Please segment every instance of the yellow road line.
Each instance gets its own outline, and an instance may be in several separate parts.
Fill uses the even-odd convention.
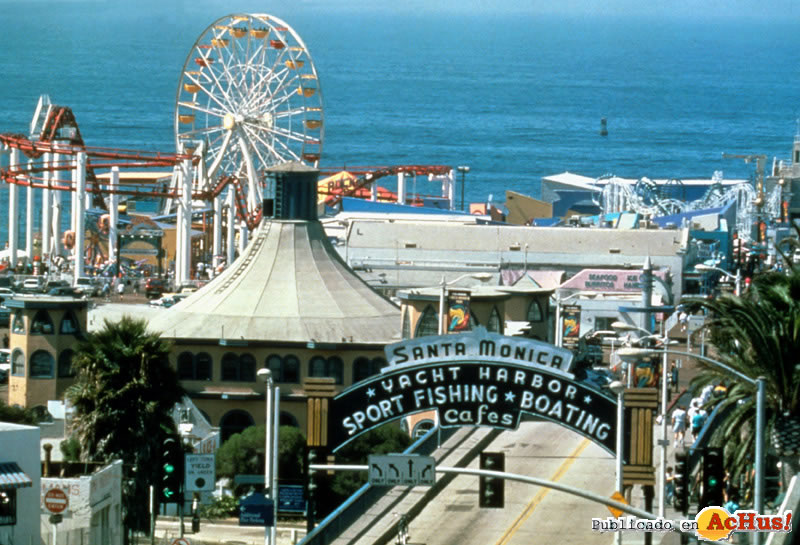
[[[495,545],[506,545],[527,519],[531,516],[538,505],[550,491],[552,489],[546,488],[542,488],[526,507],[516,520],[496,543]],[[559,467],[549,480],[553,482],[559,481],[566,473],[581,453],[589,446],[590,442],[588,439],[584,439],[565,461]]]

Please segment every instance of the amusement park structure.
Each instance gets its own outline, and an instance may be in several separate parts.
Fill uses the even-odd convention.
[[[270,15],[230,15],[213,22],[192,45],[180,75],[175,107],[176,154],[86,146],[71,108],[53,104],[45,94],[40,98],[28,134],[0,134],[0,178],[9,185],[8,261],[16,265],[19,256],[20,188],[27,188],[25,208],[25,256],[34,255],[34,210],[41,209],[41,256],[45,259],[71,254],[75,279],[83,275],[86,265],[98,260],[113,261],[118,252],[118,207],[120,199],[159,201],[162,220],[176,223],[175,283],[188,282],[192,271],[191,240],[193,218],[200,217],[212,235],[211,252],[215,260],[233,262],[237,248],[241,251],[263,216],[262,202],[275,192],[264,172],[272,166],[296,160],[317,167],[321,156],[324,130],[322,92],[312,58],[301,38],[284,22]],[[407,202],[405,177],[418,175],[441,180],[451,210],[454,202],[454,175],[451,167],[411,165],[355,170],[350,179],[321,184],[320,195],[328,205],[335,205],[343,195],[365,196],[378,200],[390,198]],[[398,179],[398,194],[378,190],[376,180],[394,174]],[[136,174],[148,169],[163,173],[167,183],[146,182]],[[101,212],[96,224],[84,220],[89,209]],[[69,229],[64,229],[66,208],[69,201]]]

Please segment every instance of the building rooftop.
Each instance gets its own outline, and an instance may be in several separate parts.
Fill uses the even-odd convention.
[[[217,278],[173,307],[153,317],[149,327],[169,338],[189,340],[214,340],[227,345],[239,341],[309,343],[346,343],[380,345],[400,339],[400,310],[391,301],[374,291],[347,266],[335,251],[318,221],[290,220],[272,220],[261,223],[244,253]]]

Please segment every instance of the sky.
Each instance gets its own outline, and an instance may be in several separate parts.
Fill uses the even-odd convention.
[[[478,14],[489,15],[518,14],[533,15],[604,16],[675,17],[707,20],[717,18],[786,21],[800,19],[800,3],[795,0],[567,0],[440,0],[308,0],[273,0],[269,2],[248,0],[138,0],[134,3],[127,0],[0,0],[0,4],[30,5],[34,3],[91,4],[113,6],[136,11],[187,11],[210,10],[214,13],[233,13],[238,12],[255,13],[266,12],[270,13],[315,12],[323,11],[329,13],[337,12],[419,14]]]

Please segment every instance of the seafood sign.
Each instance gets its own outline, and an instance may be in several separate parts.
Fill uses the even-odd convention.
[[[571,356],[568,351],[540,342],[488,334],[484,332],[424,338],[388,346],[386,350],[393,362],[381,374],[361,382],[344,391],[333,399],[329,408],[329,445],[335,450],[365,431],[410,414],[436,410],[442,427],[483,426],[516,430],[523,412],[557,423],[587,437],[613,454],[615,450],[616,428],[616,400],[609,394],[574,379],[574,375],[561,369],[569,365]]]

